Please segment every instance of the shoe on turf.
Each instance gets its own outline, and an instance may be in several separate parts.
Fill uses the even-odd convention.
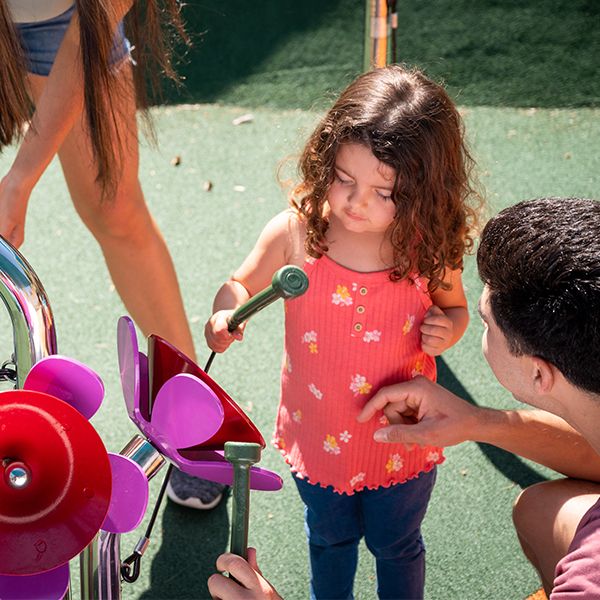
[[[169,499],[175,503],[183,506],[200,510],[208,510],[217,506],[222,499],[227,486],[222,484],[195,477],[174,468],[167,483],[166,493]]]

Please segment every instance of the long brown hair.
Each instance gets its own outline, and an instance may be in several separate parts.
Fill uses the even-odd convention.
[[[328,191],[333,180],[336,155],[341,143],[360,143],[366,145],[378,160],[392,167],[397,174],[392,193],[397,212],[389,234],[393,248],[393,266],[390,277],[394,282],[403,279],[416,272],[428,279],[430,292],[443,285],[445,270],[462,268],[464,253],[473,249],[475,230],[482,201],[471,185],[470,176],[474,163],[465,144],[462,119],[443,87],[430,80],[418,70],[392,65],[365,73],[347,87],[310,136],[298,163],[302,181],[292,193],[292,203],[303,217],[307,227],[306,250],[311,256],[318,257],[327,251],[326,234],[328,223],[323,211]]]
[[[28,120],[31,113],[31,103],[25,86],[24,75],[24,62],[21,49],[8,7],[4,0],[0,0],[0,55],[2,59],[0,63],[0,150],[20,137],[24,125]]]
[[[118,71],[110,64],[113,45],[114,2],[110,0],[75,0],[80,29],[80,51],[82,63],[85,117],[94,154],[98,182],[106,195],[114,191],[122,170],[123,149],[121,136],[116,125],[118,98],[125,92],[118,87]],[[179,81],[172,64],[174,32],[187,44],[189,43],[180,12],[180,3],[176,0],[135,0],[125,19],[127,34],[135,48],[134,81],[137,107],[142,110],[147,124],[150,124],[147,109],[151,101],[159,95],[161,75]],[[24,61],[15,28],[4,0],[0,0],[0,56],[6,57],[0,64],[0,148],[19,139],[24,125],[31,116],[31,105],[26,91]]]

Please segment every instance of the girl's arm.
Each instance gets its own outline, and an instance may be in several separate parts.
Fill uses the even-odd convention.
[[[67,29],[42,93],[37,103],[30,126],[24,137],[11,168],[0,184],[0,211],[2,215],[0,222],[0,233],[17,246],[22,243],[26,209],[31,191],[57,152],[83,110],[83,75],[80,55],[79,22],[76,10]],[[114,28],[115,32],[118,23],[128,11],[133,2],[126,0],[114,3]]]
[[[427,312],[420,329],[421,333],[421,342],[423,351],[432,356],[437,356],[456,343],[463,335],[469,321],[467,302],[462,282],[462,275],[460,270],[446,271],[443,281],[452,285],[451,289],[445,290],[440,287],[431,294],[433,304]]]
[[[214,352],[224,352],[234,340],[242,340],[244,324],[232,333],[227,331],[227,321],[236,308],[269,285],[275,272],[289,261],[291,249],[289,228],[290,211],[284,211],[276,216],[265,226],[254,247],[250,253],[228,281],[223,284],[217,293],[213,302],[213,314],[205,326],[205,337],[208,345]]]

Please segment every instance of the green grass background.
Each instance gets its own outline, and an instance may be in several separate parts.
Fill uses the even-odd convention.
[[[346,0],[292,2],[285,0],[246,3],[193,1],[184,10],[198,43],[182,68],[187,89],[178,95],[169,90],[169,105],[154,110],[161,145],[158,150],[142,146],[140,175],[149,204],[166,237],[177,268],[201,364],[209,356],[201,334],[216,289],[246,255],[266,220],[286,206],[285,193],[276,181],[280,160],[297,154],[324,106],[362,68],[364,3]],[[598,65],[598,5],[592,1],[482,2],[400,2],[399,58],[422,67],[434,77],[444,79],[464,114],[469,141],[492,213],[522,199],[545,195],[599,196],[598,144],[600,128]],[[427,599],[521,599],[538,587],[537,578],[521,554],[510,520],[511,504],[522,487],[554,474],[488,446],[471,443],[448,449],[424,526],[427,549]],[[116,321],[124,311],[110,281],[98,248],[73,211],[57,162],[52,164],[32,194],[23,252],[42,280],[54,311],[60,352],[85,362],[100,373],[106,385],[106,400],[93,421],[109,450],[119,451],[135,432],[126,415],[119,384],[116,351]],[[228,547],[230,499],[211,512],[193,512],[168,504],[161,511],[138,583],[123,587],[124,599],[207,598],[205,582],[219,553]],[[287,600],[307,598],[308,574],[301,505],[280,455],[268,447],[261,464],[282,474],[286,484],[281,493],[252,493],[250,543],[258,548],[261,567]],[[282,334],[282,307],[275,305],[253,318],[244,341],[216,359],[211,374],[247,412],[269,440],[276,409]],[[481,327],[474,308],[481,289],[472,257],[468,259],[464,276],[473,319],[465,336],[440,362],[440,382],[479,404],[500,407],[517,405],[495,381],[480,352]],[[355,590],[357,599],[375,598],[374,563],[363,547]],[[123,556],[129,555],[143,527],[122,539]],[[11,333],[7,315],[0,315],[8,358]],[[15,149],[0,155],[0,174],[8,170]],[[232,119],[251,111],[253,122],[234,127]],[[77,563],[72,564],[75,598],[78,593]],[[211,192],[202,190],[205,180],[214,183]],[[179,167],[170,164],[174,155],[182,158]],[[155,497],[159,480],[150,484]]]

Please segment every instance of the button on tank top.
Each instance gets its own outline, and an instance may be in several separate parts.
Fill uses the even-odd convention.
[[[423,281],[417,277],[397,282],[389,281],[389,271],[362,273],[345,268],[324,255],[319,259],[308,259],[304,265],[309,281],[309,289],[304,295],[286,302],[285,348],[281,382],[281,397],[273,442],[295,473],[313,483],[333,487],[336,492],[350,494],[365,488],[386,487],[415,477],[444,460],[441,447],[429,447],[410,449],[401,444],[378,443],[373,440],[373,432],[387,423],[382,412],[364,425],[355,419],[366,402],[380,387],[411,379],[419,373],[435,381],[436,373],[435,360],[421,351],[419,326],[432,303]]]

